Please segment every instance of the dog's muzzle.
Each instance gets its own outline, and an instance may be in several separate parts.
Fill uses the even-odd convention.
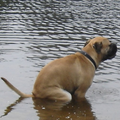
[[[116,55],[117,49],[117,45],[115,43],[111,43],[109,46],[109,51],[108,51],[106,56],[104,57],[103,62],[105,60],[114,58]]]

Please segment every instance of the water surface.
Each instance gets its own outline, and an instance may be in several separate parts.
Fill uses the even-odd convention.
[[[46,120],[85,120],[120,120],[119,110],[120,112],[120,73],[119,69],[120,63],[120,52],[119,54],[120,46],[120,32],[119,34],[120,28],[120,2],[111,0],[107,1],[99,0],[85,0],[87,1],[81,0],[82,1],[77,0],[73,1],[69,0],[67,2],[63,0],[43,0],[24,1],[20,0],[1,0],[0,3],[0,76],[4,76],[22,91],[27,93],[31,92],[36,77],[42,67],[52,60],[80,51],[86,40],[90,39],[96,36],[103,36],[108,38],[113,42],[117,43],[118,49],[117,55],[114,59],[106,61],[100,65],[96,72],[93,83],[86,95],[86,100],[77,102],[72,102],[62,108],[60,107],[63,105],[54,102],[52,106],[50,101],[41,101],[34,99],[29,98],[27,99],[21,99],[13,92],[1,81],[0,86],[0,100],[1,104],[0,111],[0,119],[5,120],[11,120],[15,119],[20,120],[31,120],[35,119]]]

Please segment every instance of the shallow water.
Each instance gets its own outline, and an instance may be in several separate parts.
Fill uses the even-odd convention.
[[[49,62],[54,59],[62,57],[73,53],[79,51],[87,40],[99,35],[109,38],[113,42],[117,43],[118,49],[117,55],[114,59],[106,61],[100,65],[96,72],[93,83],[86,95],[86,100],[78,102],[72,102],[62,108],[60,104],[56,103],[52,103],[48,101],[33,100],[30,98],[22,100],[15,94],[1,81],[0,86],[0,101],[1,105],[0,110],[0,119],[5,120],[13,120],[11,119],[24,120],[28,119],[31,120],[35,119],[46,120],[75,120],[79,119],[86,120],[120,120],[119,110],[120,112],[120,73],[119,69],[120,63],[120,43],[119,45],[120,37],[119,31],[120,27],[120,13],[119,15],[120,7],[120,2],[111,0],[100,0],[84,1],[75,0],[77,1],[52,0],[53,1],[45,0],[46,1],[38,0],[29,1],[15,0],[1,0],[0,3],[0,75],[5,77],[21,90],[24,92],[29,93],[31,92],[36,77],[41,68]]]

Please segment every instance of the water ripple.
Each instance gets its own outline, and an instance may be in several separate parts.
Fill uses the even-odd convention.
[[[27,78],[27,77],[33,81],[33,74],[37,75],[41,68],[49,62],[54,59],[66,56],[75,52],[79,52],[84,45],[87,40],[99,35],[109,38],[113,42],[117,43],[118,49],[117,55],[114,59],[103,62],[96,71],[96,75],[94,81],[94,85],[99,87],[93,87],[89,96],[93,93],[93,96],[100,99],[99,95],[104,97],[104,92],[112,97],[117,100],[119,96],[116,89],[119,91],[120,71],[119,73],[120,59],[120,32],[119,34],[120,28],[120,17],[119,13],[120,9],[120,2],[111,0],[107,1],[99,0],[86,0],[88,1],[80,0],[68,0],[67,2],[63,0],[34,0],[30,1],[16,0],[1,0],[0,3],[0,53],[1,57],[0,58],[0,66],[1,74],[6,75],[12,77],[13,72],[17,77],[17,75],[22,79]],[[105,85],[109,85],[108,88],[109,92],[105,89],[107,89]],[[102,100],[108,100],[106,97]],[[117,93],[117,97],[113,95]],[[11,65],[11,68],[8,68],[9,65]],[[9,72],[6,72],[6,67]],[[93,91],[97,89],[96,93]],[[18,77],[14,78],[17,79]]]

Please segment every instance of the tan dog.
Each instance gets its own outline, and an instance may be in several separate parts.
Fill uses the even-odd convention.
[[[101,37],[97,37],[93,39],[87,41],[81,52],[78,52],[74,54],[58,59],[55,60],[51,62],[44,67],[43,68],[38,75],[33,88],[32,95],[28,95],[21,92],[11,84],[4,78],[2,78],[7,85],[18,94],[22,97],[32,97],[43,98],[47,98],[55,100],[63,101],[67,102],[71,100],[72,98],[71,94],[72,95],[74,95],[78,98],[82,98],[85,97],[85,94],[92,82],[95,72],[96,68],[99,66],[100,62],[101,62],[107,59],[111,59],[114,57],[115,57],[117,50],[116,44],[110,42],[107,38]]]

